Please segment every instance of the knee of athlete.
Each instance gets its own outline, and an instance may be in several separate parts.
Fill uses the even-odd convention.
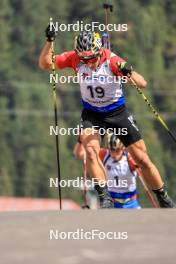
[[[138,157],[136,158],[136,162],[139,167],[141,167],[141,169],[144,169],[152,167],[153,165],[147,154],[145,152],[143,153]]]
[[[88,160],[91,161],[95,160],[98,155],[98,153],[97,149],[93,146],[86,146],[85,151],[86,149],[86,155]]]

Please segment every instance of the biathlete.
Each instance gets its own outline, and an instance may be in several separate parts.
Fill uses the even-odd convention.
[[[135,208],[139,209],[140,206],[137,200],[136,180],[137,174],[136,165],[134,161],[130,156],[130,155],[126,150],[123,145],[120,141],[115,135],[111,134],[108,138],[108,149],[104,148],[100,148],[99,156],[105,168],[106,173],[107,177],[107,182],[108,190],[112,199],[114,203],[114,208]],[[73,152],[76,158],[81,159],[85,158],[85,151],[83,145],[78,137],[78,141],[75,146]]]
[[[127,129],[127,135],[119,135],[119,138],[137,164],[141,169],[146,181],[156,195],[161,207],[168,208],[176,207],[173,202],[166,192],[163,181],[157,169],[148,156],[145,144],[131,114],[127,111],[121,83],[115,80],[114,76],[118,77],[127,76],[131,78],[140,88],[145,88],[147,83],[142,76],[128,66],[124,59],[123,59],[102,46],[100,35],[94,32],[89,32],[83,31],[76,36],[74,50],[64,52],[55,56],[55,65],[57,69],[72,68],[77,75],[81,78],[80,87],[83,109],[81,117],[83,130],[81,134],[81,140],[86,151],[88,169],[89,175],[98,181],[95,187],[99,195],[101,208],[113,208],[113,201],[108,191],[107,184],[103,187],[99,184],[100,180],[106,181],[106,175],[104,166],[99,156],[100,146],[100,136],[98,132],[100,127],[106,129],[110,128],[114,129],[123,128]],[[46,30],[46,35],[47,41],[41,52],[39,59],[39,67],[44,70],[51,70],[52,66],[52,43],[56,36],[56,32],[48,26]]]

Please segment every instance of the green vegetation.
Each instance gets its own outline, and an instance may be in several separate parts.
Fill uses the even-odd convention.
[[[38,68],[38,60],[39,54],[45,42],[44,31],[50,17],[61,23],[72,23],[80,19],[86,22],[96,21],[104,22],[104,14],[101,1],[67,0],[63,1],[35,0],[28,1],[22,0],[1,0],[0,17],[0,40],[1,46],[0,59],[1,63],[0,70],[0,160],[0,195],[5,195],[43,197],[57,197],[57,190],[49,188],[49,178],[57,175],[56,167],[55,138],[49,135],[49,126],[54,124],[51,86],[49,82],[49,73],[43,72]],[[132,0],[113,0],[114,11],[111,15],[110,23],[128,23],[128,32],[112,33],[111,39],[116,53],[124,58],[139,72],[144,75],[149,84],[146,93],[157,108],[164,116],[172,130],[176,130],[174,116],[176,109],[176,77],[175,73],[176,63],[176,2],[171,0]],[[176,198],[175,188],[176,184],[176,147],[163,129],[153,116],[142,99],[132,87],[126,87],[127,105],[134,114],[146,142],[151,157],[166,180],[171,195]],[[81,108],[78,85],[63,84],[58,87],[59,125],[64,127],[75,126],[79,123]],[[77,138],[73,136],[60,136],[61,174],[63,178],[75,178],[82,175],[82,163],[73,159],[72,150]],[[61,32],[56,39],[55,47],[57,53],[73,49],[74,32]],[[81,197],[81,192],[74,190],[68,189],[63,191],[63,197],[68,197],[79,201]],[[143,205],[150,206],[142,188],[140,188],[141,196]]]

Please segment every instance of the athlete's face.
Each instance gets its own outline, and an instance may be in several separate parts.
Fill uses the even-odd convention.
[[[100,62],[100,58],[102,57],[98,56],[97,57],[90,59],[81,59],[81,63],[82,62],[87,65],[90,69],[95,70],[98,66]]]
[[[112,158],[116,161],[120,160],[122,158],[123,152],[123,148],[119,148],[115,150],[110,150],[110,154]]]

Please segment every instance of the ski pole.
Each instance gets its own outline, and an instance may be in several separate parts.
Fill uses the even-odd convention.
[[[106,46],[107,49],[110,49],[111,48],[110,43],[110,37],[108,33],[107,27],[108,23],[108,19],[109,11],[112,12],[113,10],[113,5],[105,3],[104,5],[103,3],[103,7],[105,12],[105,22],[106,30],[106,34],[104,34],[104,38],[108,39],[106,41],[106,45],[102,45],[105,46]]]
[[[139,94],[143,97],[144,100],[155,116],[161,124],[166,130],[171,137],[174,141],[176,144],[176,137],[165,122],[153,106],[143,92],[136,84],[134,80],[131,77],[130,79],[133,85],[137,90]]]
[[[149,189],[146,184],[140,171],[138,170],[140,169],[136,169],[137,171],[137,173],[142,185],[143,185],[145,191],[151,202],[155,208],[158,208],[158,206],[153,197]]]
[[[51,42],[52,61],[52,72],[53,76],[52,81],[52,87],[53,99],[54,113],[55,127],[58,127],[57,107],[57,103],[56,86],[56,81],[55,83],[56,77],[55,60],[54,45],[54,41]],[[59,148],[59,137],[57,132],[55,136],[56,149],[57,167],[58,186],[59,198],[59,209],[62,210],[62,201],[61,188],[60,184],[61,178],[60,169],[60,165]],[[50,18],[50,22],[52,22],[52,18]],[[54,78],[54,82],[53,80]]]

